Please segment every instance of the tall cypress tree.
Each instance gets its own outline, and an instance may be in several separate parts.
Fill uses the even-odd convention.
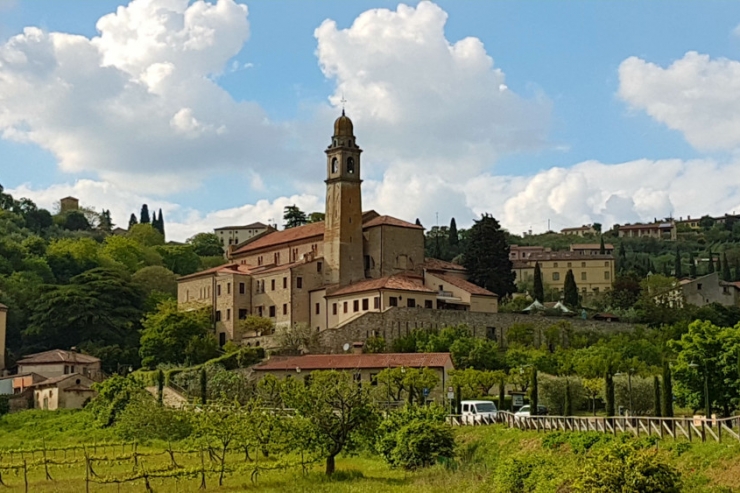
[[[544,302],[544,288],[541,269],[539,262],[536,261],[534,271],[534,282],[533,293],[535,300],[540,302]]]
[[[530,393],[530,415],[538,415],[538,372],[536,368],[532,368],[532,373]]]
[[[143,204],[141,209],[140,218],[140,223],[144,224],[148,224],[151,223],[150,215],[149,212],[147,204]]]
[[[572,408],[572,401],[570,384],[568,379],[566,377],[566,383],[564,401],[564,409],[563,415],[567,417],[573,415]]]
[[[733,281],[740,281],[740,256],[736,256],[734,260],[734,274]]]
[[[607,371],[605,374],[605,383],[606,405],[606,416],[610,417],[615,415],[615,391],[614,387],[613,376],[611,372]]]
[[[506,296],[516,291],[514,283],[515,274],[512,268],[512,263],[509,257],[510,249],[504,233],[497,220],[488,214],[484,214],[481,219],[477,220],[469,231],[469,236],[464,257],[464,266],[467,270],[470,281],[493,292],[501,297]]]
[[[568,306],[572,308],[577,308],[579,305],[579,299],[578,288],[575,281],[574,275],[571,269],[569,269],[566,275],[564,286],[564,290],[563,295],[564,299],[564,303]]]
[[[728,282],[732,281],[732,276],[731,271],[727,257],[726,252],[724,252],[723,255],[722,262],[723,266],[722,273],[722,278],[723,280]]]
[[[161,208],[159,209],[158,220],[158,231],[164,236],[166,236],[165,229],[165,225],[163,215]]]
[[[419,218],[417,218],[415,222],[415,223],[417,226],[421,226],[423,227],[421,222]]]
[[[599,254],[603,254],[602,255],[606,253],[605,245],[604,240],[602,235],[600,238],[600,241]]]
[[[455,219],[454,216],[451,220],[448,233],[448,242],[450,247],[454,249],[458,245],[459,241],[459,237]]]
[[[138,221],[135,214],[133,212],[130,217],[129,222],[128,229],[130,230],[132,226],[138,224]]]
[[[661,407],[662,405],[661,413],[663,417],[674,417],[673,408],[673,402],[672,379],[671,371],[669,363],[667,359],[663,359],[662,378],[662,386],[661,388],[662,392]]]
[[[693,255],[693,252],[689,252],[689,274],[691,278],[696,278],[697,276],[697,272],[695,259]]]
[[[709,250],[709,256],[708,269],[708,273],[714,273],[715,271],[714,263],[713,258],[713,254],[711,250]]]
[[[676,253],[674,267],[674,273],[675,277],[679,279],[682,277],[682,273],[681,256],[679,248],[677,246],[676,251]]]
[[[654,377],[654,410],[653,412],[655,417],[661,417],[662,413],[661,400],[661,387],[659,378],[656,374]]]

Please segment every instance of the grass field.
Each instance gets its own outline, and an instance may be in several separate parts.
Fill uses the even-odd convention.
[[[338,459],[336,476],[328,480],[323,473],[323,464],[314,464],[304,476],[300,468],[260,472],[254,484],[249,477],[253,464],[245,461],[243,454],[232,453],[226,462],[231,466],[245,468],[240,472],[227,475],[223,487],[219,488],[217,473],[207,474],[207,490],[277,492],[337,492],[341,493],[382,492],[412,493],[517,492],[521,491],[563,493],[570,491],[569,485],[577,477],[587,454],[580,450],[584,445],[609,438],[580,433],[554,435],[507,429],[501,426],[456,429],[459,458],[449,467],[439,465],[416,473],[390,468],[378,457],[368,454]],[[121,442],[112,431],[96,428],[86,412],[55,412],[29,411],[0,418],[0,466],[31,464],[27,477],[29,492],[84,492],[86,467],[81,450],[48,452],[47,458],[67,464],[49,466],[49,472],[53,480],[48,480],[43,466],[39,465],[43,453],[19,456],[19,449],[63,448],[86,443],[89,456],[113,459],[94,463],[94,470],[101,477],[129,478],[135,471],[163,469],[171,464],[170,456],[163,452],[168,445],[163,443],[143,444],[136,449],[140,454],[161,453],[157,455],[140,457],[137,469],[130,457],[132,446],[100,447],[103,442]],[[740,443],[695,443],[664,441],[656,444],[657,453],[681,472],[685,491],[693,493],[726,493],[740,490]],[[201,477],[195,472],[191,478],[150,479],[150,488],[156,492],[177,492],[200,491]],[[89,483],[89,492],[142,492],[147,490],[143,480],[121,484]],[[1,476],[8,488],[0,487],[0,491],[21,492],[26,489],[22,468],[13,471],[5,470]],[[202,462],[198,453],[190,454],[175,454],[178,465],[196,471]],[[173,449],[187,449],[187,444],[172,444]],[[263,459],[262,466],[275,465]]]

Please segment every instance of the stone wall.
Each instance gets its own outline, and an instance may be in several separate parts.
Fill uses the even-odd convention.
[[[543,340],[542,332],[549,327],[562,322],[574,332],[592,331],[610,333],[634,330],[633,324],[587,320],[576,318],[552,317],[505,313],[487,313],[446,310],[433,310],[421,308],[403,308],[399,307],[390,309],[382,313],[370,312],[338,329],[329,329],[319,334],[319,345],[322,351],[330,353],[341,352],[344,344],[364,341],[370,337],[377,336],[382,337],[389,343],[398,338],[405,336],[415,329],[434,331],[450,326],[464,324],[469,326],[475,337],[488,338],[498,341],[501,348],[505,348],[507,344],[506,335],[509,328],[517,324],[529,324],[535,327],[535,344]],[[567,345],[568,330],[562,329],[561,335],[563,342]]]

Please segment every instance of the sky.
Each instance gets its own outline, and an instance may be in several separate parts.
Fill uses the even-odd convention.
[[[720,1],[447,1],[402,3],[383,1],[95,0],[0,0],[0,184],[17,198],[26,197],[51,210],[66,195],[78,196],[83,206],[111,210],[114,222],[124,227],[143,203],[164,211],[168,239],[182,241],[196,233],[218,227],[259,221],[281,223],[283,207],[294,204],[306,212],[323,211],[326,149],[344,98],[346,113],[353,121],[358,145],[363,148],[363,208],[432,226],[447,225],[453,216],[459,227],[469,227],[482,213],[490,213],[512,232],[556,230],[596,222],[604,224],[740,212],[740,2]]]

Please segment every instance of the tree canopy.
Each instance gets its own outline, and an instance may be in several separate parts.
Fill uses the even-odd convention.
[[[517,291],[514,283],[515,275],[509,255],[510,249],[506,237],[497,220],[490,215],[484,214],[474,225],[470,230],[463,264],[467,270],[470,281],[493,292],[502,297]]]

